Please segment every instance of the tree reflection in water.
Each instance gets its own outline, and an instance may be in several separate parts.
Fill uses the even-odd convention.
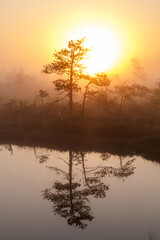
[[[93,217],[91,212],[91,208],[89,204],[89,196],[92,196],[96,198],[104,198],[106,195],[106,193],[109,189],[109,185],[105,185],[101,180],[106,176],[114,176],[123,179],[133,174],[135,169],[132,165],[135,159],[132,159],[124,163],[123,165],[121,156],[119,156],[120,163],[120,167],[116,168],[116,167],[97,165],[93,167],[87,167],[85,163],[87,161],[85,152],[77,152],[69,151],[69,161],[62,159],[65,164],[67,164],[68,172],[56,167],[47,167],[53,170],[58,174],[62,174],[65,180],[65,183],[60,182],[56,181],[51,188],[48,188],[43,191],[43,197],[53,203],[53,212],[67,219],[67,224],[83,229],[87,227],[88,221],[92,221],[94,217]],[[84,185],[81,185],[82,179],[76,181],[73,172],[73,163],[74,161],[76,166],[83,166],[81,171]],[[109,155],[102,154],[102,160],[105,160],[109,159]]]
[[[120,167],[116,169],[115,168],[114,175],[115,176],[124,180],[124,179],[133,174],[134,174],[135,167],[131,164],[135,161],[135,158],[128,161],[123,165],[122,156],[119,156],[120,163]]]
[[[49,158],[49,154],[37,154],[37,150],[36,147],[33,147],[35,157],[39,160],[39,163],[43,163],[47,162],[47,161]]]
[[[54,184],[52,188],[48,188],[43,191],[43,194],[44,198],[54,203],[53,208],[54,214],[58,214],[62,217],[66,218],[69,225],[72,225],[78,227],[82,229],[86,228],[87,224],[86,221],[92,221],[93,217],[91,214],[91,208],[88,204],[87,194],[82,190],[80,189],[81,185],[79,182],[75,182],[74,179],[72,170],[73,164],[73,152],[69,150],[69,163],[67,163],[69,168],[69,172],[68,173],[57,168],[51,167],[54,170],[58,173],[62,173],[65,177],[67,181],[66,183],[56,182]]]
[[[13,149],[11,144],[6,144],[4,145],[5,149],[7,149],[11,154],[12,156],[13,154]]]
[[[92,195],[96,198],[104,198],[106,195],[106,191],[109,190],[109,185],[107,186],[102,182],[101,181],[101,176],[96,175],[97,171],[99,168],[99,166],[88,168],[85,165],[85,161],[88,161],[85,158],[85,154],[84,152],[80,152],[82,166],[84,178],[86,188],[82,191],[84,191],[86,195]],[[78,159],[78,162],[80,162],[80,159]]]
[[[122,156],[117,156],[119,157],[120,165],[118,168],[110,166],[105,167],[101,167],[99,171],[96,174],[102,177],[109,176],[113,176],[123,180],[124,182],[125,178],[126,178],[133,174],[134,174],[135,167],[132,165],[135,160],[135,158],[131,159],[127,161],[123,164],[123,161]],[[108,160],[109,158],[108,152],[105,159],[105,154],[102,154],[101,156],[103,160]]]

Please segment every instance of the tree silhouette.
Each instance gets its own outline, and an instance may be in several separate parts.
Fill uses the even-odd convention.
[[[65,180],[65,182],[56,181],[51,188],[48,188],[43,191],[43,197],[53,203],[53,212],[60,215],[61,217],[66,218],[69,225],[77,227],[83,229],[87,227],[87,221],[92,221],[93,217],[91,213],[91,208],[88,203],[89,203],[89,196],[93,196],[95,198],[102,198],[106,197],[106,193],[109,189],[109,185],[105,185],[101,180],[106,176],[110,176],[122,179],[123,180],[134,173],[135,168],[132,164],[135,159],[128,160],[123,164],[121,155],[119,157],[120,163],[119,167],[96,165],[91,167],[87,167],[85,163],[88,159],[86,157],[86,153],[81,151],[79,152],[75,152],[69,151],[69,160],[67,161],[64,159],[60,158],[67,165],[68,171],[65,171],[59,168],[55,167],[47,167],[54,171],[58,174],[61,174]],[[76,166],[82,166],[82,178],[76,182],[75,175],[73,171],[73,164]],[[103,161],[109,158],[109,154],[102,154]]]
[[[82,165],[83,173],[84,177],[85,187],[83,191],[84,194],[89,196],[90,195],[94,196],[96,198],[104,198],[106,195],[106,191],[109,190],[109,185],[106,186],[102,181],[101,183],[101,177],[100,175],[96,175],[96,172],[101,168],[100,166],[92,167],[88,169],[85,165],[85,161],[87,161],[85,158],[85,152],[79,152],[76,157],[78,161],[78,163],[81,163]]]
[[[42,99],[41,100],[42,105],[43,103],[44,98],[47,98],[49,94],[45,91],[43,90],[39,90],[39,92],[36,96],[34,100],[34,104],[32,105],[34,105],[34,109],[35,109],[38,98]]]
[[[11,154],[12,156],[13,154],[13,149],[11,144],[5,144],[4,146]]]
[[[137,78],[141,79],[142,80],[146,77],[145,74],[144,69],[139,63],[138,59],[137,58],[133,58],[131,61],[131,62],[133,69],[133,73],[136,77]]]
[[[127,101],[130,102],[134,102],[135,97],[143,97],[150,92],[148,88],[146,86],[134,83],[130,85],[126,84],[126,82],[124,82],[119,84],[118,84],[113,87],[115,87],[115,91],[120,97],[120,114],[122,111],[122,107]]]
[[[120,167],[114,170],[114,176],[115,176],[124,180],[124,178],[126,178],[131,175],[134,174],[134,170],[135,168],[132,164],[135,160],[136,159],[132,159],[128,161],[124,164],[123,165],[122,156],[119,156],[120,163]]]
[[[89,75],[82,75],[82,78],[86,80],[87,81],[87,85],[86,85],[83,99],[81,115],[81,119],[85,118],[84,117],[86,101],[87,97],[91,96],[92,97],[96,95],[98,91],[96,89],[96,91],[92,89],[91,90],[91,86],[101,87],[105,87],[107,93],[107,89],[111,82],[112,81],[108,78],[107,74],[103,73],[98,73],[97,75],[96,73],[94,77]]]
[[[159,80],[156,84],[156,85],[152,91],[151,90],[151,95],[150,102],[152,103],[153,107],[152,109],[154,110],[152,111],[154,114],[154,115],[159,113],[160,99],[160,78]]]
[[[73,41],[73,40],[69,41],[68,43],[68,47],[59,51],[55,51],[54,55],[53,53],[54,58],[53,62],[50,64],[44,66],[43,72],[48,74],[57,73],[55,74],[65,75],[65,74],[69,77],[66,79],[58,79],[54,81],[53,81],[56,90],[61,92],[63,95],[63,93],[67,93],[65,97],[69,97],[69,105],[70,117],[72,117],[73,109],[73,92],[78,92],[80,89],[77,83],[78,78],[79,78],[82,73],[83,68],[82,60],[86,57],[89,50],[83,46],[83,41],[84,43],[85,38],[82,39]]]
[[[49,159],[49,155],[47,154],[37,154],[37,152],[36,147],[33,147],[35,157],[39,160],[39,164],[40,163],[48,162],[46,161]]]
[[[87,205],[88,201],[87,196],[84,191],[80,189],[81,185],[79,182],[75,182],[73,176],[73,172],[72,168],[73,164],[73,152],[69,150],[69,163],[65,162],[68,166],[69,167],[69,171],[68,173],[58,168],[53,167],[49,167],[49,168],[54,170],[58,173],[62,173],[65,178],[68,181],[64,183],[59,182],[55,182],[52,188],[45,189],[43,192],[44,199],[46,199],[52,202],[53,202],[53,213],[58,214],[62,217],[66,218],[69,225],[77,227],[83,229],[87,227],[87,221],[92,221],[93,217],[90,212],[91,212],[91,209],[89,205]]]
[[[14,83],[15,84],[21,87],[24,85],[26,76],[24,70],[25,69],[20,68],[17,72],[15,76]]]
[[[132,159],[125,162],[125,164],[123,164],[122,157],[123,156],[118,156],[120,161],[120,166],[118,168],[110,166],[104,167],[106,166],[100,168],[100,170],[96,172],[96,174],[101,176],[102,177],[109,176],[113,176],[123,180],[124,182],[125,178],[126,178],[133,174],[134,174],[135,167],[132,165],[135,160],[136,159]],[[102,156],[104,159],[104,154]],[[107,153],[107,157],[108,159],[108,155]]]

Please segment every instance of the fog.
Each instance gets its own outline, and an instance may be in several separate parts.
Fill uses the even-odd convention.
[[[1,103],[4,103],[9,101],[10,100],[17,100],[24,101],[29,103],[33,102],[35,97],[40,89],[44,89],[43,90],[48,92],[50,97],[52,97],[53,93],[53,85],[50,76],[44,76],[44,74],[40,73],[39,74],[27,73],[24,69],[20,68],[16,68],[7,71],[3,70],[0,71],[0,99]]]
[[[50,102],[57,97],[57,93],[55,92],[54,87],[52,81],[60,77],[53,74],[49,75],[41,72],[43,67],[37,72],[32,71],[28,71],[24,68],[18,67],[20,68],[12,68],[8,70],[0,69],[0,100],[1,104],[5,103],[11,100],[15,100],[22,101],[29,103],[33,103],[35,97],[41,89],[45,91],[49,94],[49,98],[46,99]],[[125,82],[129,84],[136,83],[145,85],[150,88],[154,87],[160,78],[160,74],[158,68],[145,68],[137,58],[133,58],[125,65],[125,70],[121,71],[117,70],[116,68],[111,71],[108,75],[111,81],[111,88],[118,83]],[[82,94],[85,83],[83,81],[79,84],[82,88]]]

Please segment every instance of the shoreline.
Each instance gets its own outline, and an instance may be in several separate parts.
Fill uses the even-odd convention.
[[[0,144],[6,144],[22,146],[33,147],[42,147],[62,151],[72,150],[75,151],[100,152],[107,152],[112,154],[116,154],[124,156],[131,155],[139,155],[147,159],[158,162],[160,163],[160,157],[159,159],[160,153],[160,136],[148,137],[150,136],[136,138],[134,137],[109,137],[111,136],[105,137],[100,137],[83,135],[67,134],[61,132],[53,134],[43,134],[40,132],[37,133],[33,132],[14,132],[0,131]]]

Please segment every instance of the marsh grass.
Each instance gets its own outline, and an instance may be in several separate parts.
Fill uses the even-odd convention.
[[[147,227],[146,235],[148,235],[144,238],[139,238],[139,240],[144,240],[142,239],[149,240],[160,240],[160,238],[157,237],[157,232],[155,228],[151,227]]]
[[[84,119],[81,122],[81,106],[74,104],[74,114],[71,120],[65,103],[58,104],[48,103],[41,105],[37,105],[35,109],[33,109],[33,105],[28,104],[20,106],[3,105],[0,109],[0,142],[4,143],[12,142],[10,143],[33,145],[39,145],[47,146],[51,144],[59,148],[63,147],[72,148],[78,147],[84,150],[107,151],[115,154],[120,151],[125,153],[131,152],[160,162],[159,158],[160,152],[159,143],[160,145],[160,115],[159,111],[153,112],[151,107],[142,104],[133,109],[126,104],[123,109],[123,113],[119,115],[117,102],[112,102],[111,107],[108,102],[106,106],[96,105],[88,107],[86,110]]]
[[[150,228],[149,227],[147,228],[148,240],[157,240],[157,236],[156,229]]]

